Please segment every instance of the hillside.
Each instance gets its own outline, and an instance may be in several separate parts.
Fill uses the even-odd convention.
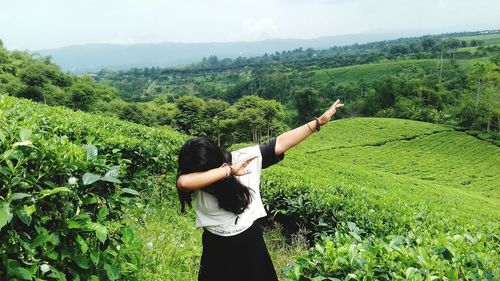
[[[315,134],[288,153],[287,158],[276,170],[292,173],[299,178],[303,177],[308,180],[350,188],[361,188],[377,197],[400,204],[409,204],[420,207],[433,207],[435,200],[447,199],[439,204],[440,212],[449,216],[469,218],[469,223],[477,224],[500,220],[500,148],[488,142],[477,139],[462,132],[458,132],[448,127],[422,122],[399,119],[373,118],[353,118],[337,120],[324,127],[319,134]],[[320,169],[322,176],[318,178],[314,176]]]
[[[400,119],[376,118],[352,118],[338,120],[325,127],[324,136],[314,135],[309,139],[298,145],[296,153],[291,156],[317,160],[324,159],[329,167],[335,168],[335,163],[344,167],[350,167],[393,178],[396,180],[412,181],[418,185],[430,185],[437,193],[442,192],[438,188],[456,193],[462,196],[474,197],[478,199],[477,203],[484,202],[490,202],[490,206],[478,209],[477,212],[491,210],[500,210],[500,148],[488,142],[480,140],[463,132],[458,132],[449,127],[422,122]],[[407,196],[412,194],[403,189]],[[462,200],[472,203],[467,198]],[[491,211],[492,215],[500,212]],[[322,165],[319,160],[318,166]],[[317,168],[312,166],[312,170]]]
[[[65,47],[54,49],[37,50],[42,55],[50,55],[63,70],[76,73],[87,72],[95,72],[104,68],[120,70],[136,67],[140,68],[149,67],[169,67],[189,64],[201,61],[205,57],[213,55],[224,58],[231,58],[256,56],[300,48],[311,48],[322,49],[337,45],[340,46],[358,43],[360,44],[368,42],[392,39],[403,36],[400,34],[394,34],[374,33],[372,34],[355,34],[323,37],[311,39],[274,39],[252,42],[188,43],[172,42],[122,45],[118,44],[91,44]]]
[[[333,121],[299,145],[286,153],[284,161],[264,171],[261,190],[271,219],[283,225],[285,235],[299,230],[316,246],[306,251],[306,246],[286,237],[274,228],[266,228],[266,237],[274,263],[283,279],[298,280],[305,277],[343,278],[349,274],[387,280],[397,278],[451,278],[460,279],[483,278],[492,281],[500,274],[494,266],[499,263],[497,234],[500,228],[499,163],[500,149],[496,146],[445,126],[409,120],[380,118],[352,118]],[[174,181],[177,149],[189,137],[165,128],[151,128],[95,114],[76,112],[60,107],[52,107],[2,95],[0,99],[0,147],[3,152],[0,164],[0,176],[2,180],[1,237],[10,237],[24,246],[12,252],[2,252],[0,259],[11,266],[0,274],[14,277],[43,276],[37,268],[43,264],[50,264],[51,276],[116,279],[137,277],[141,280],[157,280],[169,275],[178,280],[195,280],[201,251],[201,232],[194,227],[194,212],[179,217]],[[28,252],[35,258],[29,267],[17,258]],[[2,238],[0,246],[6,250],[11,241]]]
[[[205,97],[216,97],[231,101],[231,95],[238,95],[232,92],[255,92],[264,91],[263,95],[275,97],[272,92],[267,93],[265,88],[278,88],[282,91],[289,91],[295,87],[307,85],[321,88],[334,77],[340,82],[360,83],[360,79],[369,82],[395,74],[407,67],[421,68],[428,73],[434,72],[439,69],[445,71],[453,68],[452,63],[456,63],[468,73],[476,62],[486,63],[498,54],[500,33],[496,31],[490,31],[489,35],[482,32],[441,34],[379,41],[361,44],[344,44],[332,45],[328,48],[308,48],[307,44],[292,50],[270,52],[260,56],[243,56],[237,57],[211,56],[190,65],[166,68],[158,67],[135,68],[127,70],[115,71],[108,69],[102,70],[95,74],[98,81],[108,81],[119,90],[119,96],[126,100],[144,101],[153,99],[160,94],[175,96],[186,94],[193,94]],[[274,87],[273,83],[281,83]]]
[[[406,68],[414,67],[415,68],[420,68],[426,71],[431,72],[435,71],[439,68],[440,60],[438,59],[423,59],[421,60],[412,60],[390,61],[385,62],[350,66],[327,69],[316,70],[312,71],[311,85],[319,87],[331,81],[335,81],[335,83],[358,83],[363,80],[369,82],[396,74]],[[483,63],[487,62],[487,59],[471,59],[469,60],[459,60],[458,63],[464,70],[469,71],[475,63]],[[443,69],[450,69],[450,60],[443,61]]]
[[[500,147],[444,126],[408,120],[377,118],[353,118],[334,121],[286,154],[284,162],[263,174],[263,191],[274,217],[291,231],[304,230],[318,241],[316,246],[285,269],[288,279],[297,280],[304,278],[342,278],[349,273],[355,276],[369,276],[379,279],[409,278],[468,279],[479,275],[491,281],[500,274],[494,265],[500,259],[494,248],[499,246],[496,234],[500,229]],[[477,260],[483,251],[489,251],[488,258]],[[466,265],[465,260],[476,263],[478,267]],[[456,240],[463,236],[470,237],[470,241]],[[423,262],[433,260],[433,265]]]

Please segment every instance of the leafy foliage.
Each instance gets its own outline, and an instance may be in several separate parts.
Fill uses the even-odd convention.
[[[33,103],[1,95],[0,100],[0,178],[0,260],[5,267],[0,267],[0,275],[15,279],[95,280],[100,279],[117,280],[133,276],[137,270],[137,254],[125,251],[134,238],[133,230],[122,222],[127,210],[138,203],[136,198],[144,188],[144,178],[155,174],[171,172],[175,164],[173,151],[182,144],[186,137],[167,130],[151,129],[100,116],[73,112],[68,109],[37,105]]]

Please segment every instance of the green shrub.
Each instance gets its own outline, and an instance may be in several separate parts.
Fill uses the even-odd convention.
[[[157,174],[172,172],[175,162],[175,152],[184,139],[182,135],[162,129],[151,129],[110,118],[41,105],[31,102],[10,97],[0,96],[0,264],[0,276],[24,280],[38,279],[75,280],[123,279],[134,276],[139,257],[127,249],[135,238],[132,229],[122,222],[128,208],[134,207],[138,193],[147,187],[141,184],[141,179]]]
[[[290,280],[460,280],[498,280],[500,273],[498,266],[500,261],[497,248],[498,242],[498,237],[489,233],[479,232],[467,232],[459,234],[447,235],[431,230],[423,232],[410,232],[403,236],[391,235],[380,238],[373,236],[361,239],[357,233],[359,229],[354,224],[350,224],[350,233],[336,232],[334,236],[327,238],[327,240],[317,244],[306,254],[298,258],[284,269],[285,277]]]
[[[287,279],[295,280],[498,280],[500,273],[496,266],[500,264],[499,243],[498,167],[497,163],[498,147],[445,127],[419,122],[394,119],[357,118],[335,121],[322,129],[323,134],[314,135],[287,153],[283,162],[262,173],[261,188],[262,196],[270,214],[290,232],[305,230],[313,247],[308,253],[297,258],[284,269]],[[470,183],[464,187],[462,178],[469,179]]]

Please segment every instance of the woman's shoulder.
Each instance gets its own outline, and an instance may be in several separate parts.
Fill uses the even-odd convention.
[[[240,148],[236,150],[231,151],[232,154],[236,153],[239,154],[246,154],[256,152],[258,152],[259,148],[259,144],[253,144],[255,145],[251,145]]]
[[[238,161],[243,158],[256,155],[259,156],[260,156],[260,152],[259,145],[257,144],[249,146],[248,146],[234,150],[229,153],[231,154],[233,161],[231,162],[235,162]]]

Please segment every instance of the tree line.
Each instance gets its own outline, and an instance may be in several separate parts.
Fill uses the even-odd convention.
[[[500,132],[499,62],[498,55],[482,61],[470,69],[466,69],[458,63],[458,58],[435,60],[442,65],[429,70],[418,65],[410,65],[396,73],[370,81],[361,78],[355,82],[338,82],[335,78],[316,84],[312,76],[316,68],[306,70],[286,67],[280,64],[238,72],[227,71],[206,73],[199,77],[176,73],[172,79],[184,79],[174,85],[182,90],[164,93],[161,87],[148,86],[157,93],[139,102],[125,101],[120,94],[121,89],[112,78],[116,73],[104,70],[97,75],[89,74],[77,76],[62,72],[49,58],[18,51],[8,51],[0,45],[0,93],[26,98],[52,105],[61,105],[74,109],[110,115],[126,120],[151,126],[170,126],[182,132],[196,136],[203,135],[216,139],[223,146],[238,142],[259,142],[274,136],[289,127],[296,126],[319,114],[330,101],[339,98],[346,102],[346,107],[339,112],[338,117],[361,116],[377,116],[403,118],[459,126],[469,130],[481,130],[489,132]],[[159,68],[134,69],[120,74],[132,83],[137,83],[133,91],[144,92],[143,82],[155,75],[162,75],[163,70]],[[418,41],[422,48],[431,50],[437,46],[436,41],[428,38]],[[448,49],[464,45],[454,39],[442,40],[440,44],[449,44]],[[406,51],[394,44],[387,49],[394,54]],[[490,49],[497,46],[482,46]],[[212,63],[218,60],[211,58]]]

